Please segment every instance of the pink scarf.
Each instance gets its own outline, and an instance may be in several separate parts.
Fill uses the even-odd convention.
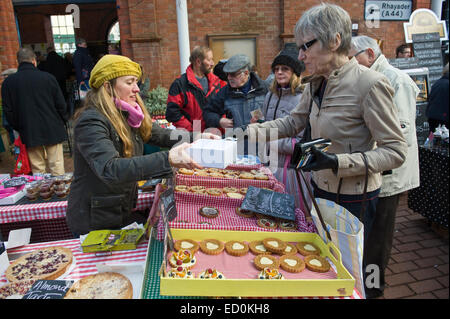
[[[121,110],[126,111],[129,113],[127,121],[130,126],[134,128],[139,128],[144,118],[144,115],[139,105],[136,103],[132,105],[122,100],[116,98],[115,101],[116,107]]]

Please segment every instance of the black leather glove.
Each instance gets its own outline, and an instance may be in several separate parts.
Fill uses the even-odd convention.
[[[335,174],[337,173],[338,165],[338,160],[335,154],[323,152],[318,149],[314,146],[311,146],[312,155],[313,155],[309,163],[302,168],[303,171],[309,171],[313,170],[316,171],[326,169],[332,169]]]

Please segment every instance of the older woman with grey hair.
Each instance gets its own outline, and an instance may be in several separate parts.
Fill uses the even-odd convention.
[[[347,12],[339,6],[331,4],[321,4],[307,10],[298,21],[294,30],[296,42],[299,48],[299,60],[304,62],[308,76],[303,79],[306,86],[299,104],[288,116],[259,124],[251,124],[246,128],[251,140],[264,136],[265,140],[274,139],[272,129],[277,131],[279,138],[298,135],[310,122],[310,134],[312,139],[323,138],[330,139],[332,144],[326,153],[313,148],[313,159],[303,170],[312,171],[312,181],[315,196],[336,201],[362,220],[365,227],[365,236],[369,235],[381,182],[381,173],[400,166],[404,162],[407,150],[407,145],[400,129],[399,121],[392,100],[393,91],[387,79],[381,74],[360,66],[356,60],[348,58],[351,42],[351,20]]]

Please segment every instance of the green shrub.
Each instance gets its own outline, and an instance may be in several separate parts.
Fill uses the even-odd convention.
[[[158,85],[158,87],[152,90],[148,93],[148,97],[144,100],[146,107],[151,116],[158,116],[165,115],[166,107],[167,103],[168,91],[167,89]]]

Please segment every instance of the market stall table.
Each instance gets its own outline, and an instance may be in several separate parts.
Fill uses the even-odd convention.
[[[147,265],[144,276],[144,281],[142,289],[142,295],[144,299],[173,299],[196,298],[200,298],[189,296],[190,297],[174,296],[166,296],[160,295],[160,277],[159,272],[163,259],[163,254],[164,248],[163,242],[153,239],[150,243],[148,249],[148,258]],[[361,295],[360,295],[356,289],[354,289],[352,295],[347,297],[304,297],[299,299],[362,299]],[[291,297],[294,298],[299,298],[297,297]]]
[[[2,206],[0,206],[0,231],[4,239],[7,240],[9,232],[14,229],[27,228],[32,228],[31,243],[70,239],[74,237],[68,228],[66,221],[67,200],[63,201],[51,201],[42,203]],[[153,201],[154,193],[140,193],[138,197],[137,208],[141,210],[151,207]]]
[[[138,263],[140,262],[145,263],[148,245],[148,241],[146,240],[141,241],[136,250],[114,251],[106,253],[82,253],[79,239],[73,239],[71,240],[67,240],[39,243],[31,244],[8,250],[8,255],[12,256],[16,255],[20,255],[31,252],[38,249],[55,246],[60,246],[71,249],[74,257],[74,267],[68,274],[64,276],[64,280],[78,280],[89,275],[97,273],[96,265],[100,263]],[[8,282],[4,274],[3,273],[0,277],[0,286]]]
[[[419,150],[420,180],[420,186],[409,191],[408,196],[408,207],[414,211],[424,216],[431,222],[436,223],[448,229],[449,203],[449,157],[448,152],[440,152],[421,146],[420,145]]]

